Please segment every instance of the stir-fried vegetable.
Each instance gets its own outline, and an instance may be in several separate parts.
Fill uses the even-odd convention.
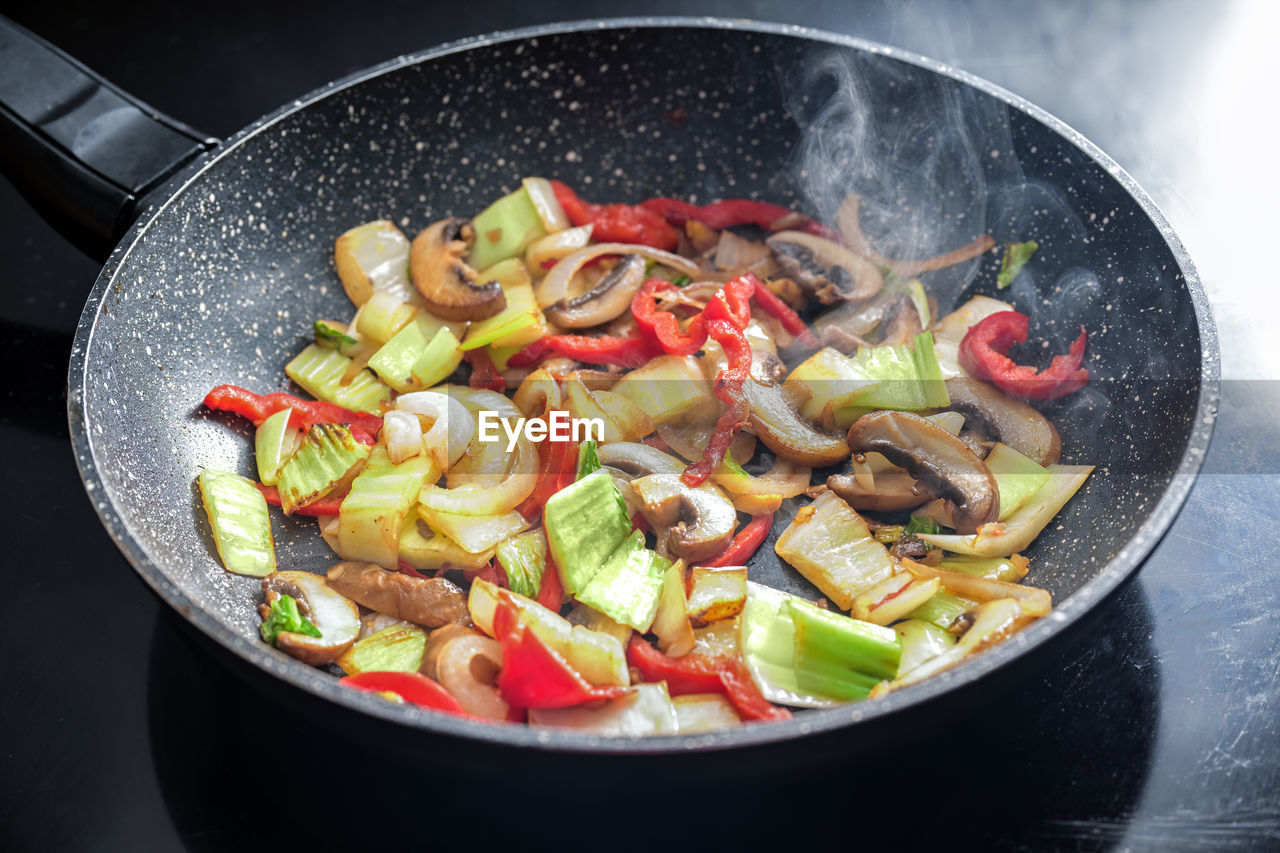
[[[311,321],[297,330],[305,345],[284,372],[316,401],[219,385],[204,400],[209,409],[241,415],[255,426],[256,481],[206,467],[198,479],[218,552],[228,571],[262,577],[261,633],[265,641],[308,665],[341,667],[342,684],[396,701],[503,724],[523,723],[625,737],[693,733],[790,718],[790,710],[869,700],[959,663],[1051,612],[1048,591],[1021,583],[1031,567],[1021,555],[1093,470],[1056,464],[1064,447],[1055,425],[1025,402],[1068,394],[1085,383],[1084,334],[1044,372],[1012,362],[1006,352],[1026,339],[1028,320],[1010,305],[981,295],[940,319],[920,275],[974,257],[995,244],[988,235],[922,260],[887,259],[861,233],[856,195],[841,205],[837,230],[768,201],[732,199],[700,205],[663,197],[636,204],[589,204],[563,183],[532,177],[470,220],[454,216],[428,224],[410,240],[386,219],[354,227],[335,241],[335,263],[355,316]],[[345,561],[277,572],[267,505],[317,518],[321,537]],[[797,571],[795,596],[752,581],[764,546]],[[995,288],[1005,288],[1038,246],[1032,241],[1009,246]],[[807,323],[824,306],[820,338]]]

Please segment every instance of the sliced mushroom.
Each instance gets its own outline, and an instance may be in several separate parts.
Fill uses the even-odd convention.
[[[766,241],[783,269],[789,276],[823,303],[829,305],[866,299],[880,292],[883,286],[883,276],[875,264],[830,240],[800,231],[784,231],[771,235]]]
[[[815,320],[814,328],[824,344],[835,348],[846,354],[852,353],[858,346],[867,345],[867,340],[884,319],[895,300],[897,294],[882,291],[871,298],[860,302],[843,305],[824,313]]]
[[[629,309],[633,298],[645,281],[646,258],[638,254],[628,254],[591,289],[573,298],[562,298],[545,310],[547,320],[563,328],[584,328],[598,325],[614,319]]]
[[[297,603],[299,612],[317,628],[321,636],[316,637],[294,632],[281,632],[276,639],[276,648],[303,662],[313,666],[323,666],[331,663],[354,643],[359,635],[361,626],[359,610],[353,602],[329,586],[323,577],[306,571],[277,571],[266,576],[261,583],[267,607],[271,605],[282,595],[290,595]]]
[[[329,586],[364,606],[406,621],[432,628],[455,622],[464,622],[469,618],[465,597],[460,588],[445,578],[417,578],[398,572],[388,571],[373,563],[344,562],[333,566],[328,573]]]
[[[837,474],[829,476],[826,482],[827,486],[855,509],[882,512],[900,512],[917,507],[935,497],[935,492],[900,468],[874,473],[874,486],[869,488],[855,474]]]
[[[680,475],[686,467],[686,463],[672,455],[651,446],[636,442],[617,442],[601,445],[598,449],[598,457],[602,465],[613,468],[633,478],[660,473]]]
[[[850,427],[847,444],[855,452],[878,452],[954,504],[951,515],[958,533],[974,533],[980,525],[997,520],[999,508],[999,494],[996,480],[984,463],[961,440],[926,418],[905,412],[879,411],[862,416]]]
[[[849,446],[838,436],[824,432],[799,414],[783,391],[783,383],[763,384],[752,377],[743,386],[750,407],[749,428],[774,453],[790,462],[809,467],[824,467],[838,463],[849,456]]]
[[[988,439],[1004,443],[1041,465],[1051,465],[1059,460],[1061,452],[1061,440],[1054,424],[1031,406],[1004,394],[987,383],[979,380],[956,378],[947,380],[946,387],[950,400],[949,408],[966,416],[966,425],[977,426]]]
[[[736,510],[727,496],[715,486],[706,484],[693,489],[684,484],[677,473],[651,474],[634,480],[631,484],[642,503],[642,510],[646,519],[655,530],[669,530],[667,546],[671,554],[692,563],[714,557],[728,546],[736,526]]]
[[[506,306],[506,297],[498,281],[478,284],[478,272],[463,260],[474,239],[474,229],[468,220],[456,217],[439,221],[420,232],[410,246],[410,271],[413,282],[431,312],[444,319],[457,321],[486,319],[500,313]]]

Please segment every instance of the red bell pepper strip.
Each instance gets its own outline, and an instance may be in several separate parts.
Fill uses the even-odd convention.
[[[429,579],[429,577],[418,571],[408,561],[403,558],[399,558],[397,565],[399,572],[418,579]]]
[[[834,231],[805,216],[780,205],[745,199],[730,199],[699,206],[681,200],[664,197],[657,197],[642,202],[641,206],[660,214],[670,223],[681,226],[690,219],[717,230],[751,223],[767,230],[779,230],[783,228],[803,231],[830,239],[840,240],[839,235]]]
[[[469,380],[469,386],[474,389],[485,389],[500,392],[506,392],[506,381],[496,367],[488,351],[483,348],[466,351],[464,357],[473,368]]]
[[[546,553],[543,573],[537,598],[538,603],[555,613],[559,613],[564,603],[564,589],[559,572],[548,545]]]
[[[992,314],[970,328],[960,344],[959,352],[961,365],[975,377],[990,381],[1006,393],[1029,400],[1055,399],[1078,391],[1089,382],[1088,370],[1082,367],[1086,344],[1086,331],[1081,325],[1079,337],[1071,344],[1067,355],[1056,355],[1047,369],[1038,372],[1034,367],[1015,363],[1006,354],[1012,345],[1025,343],[1028,338],[1029,317],[1019,312],[1006,311]]]
[[[712,298],[704,310],[702,315],[707,322],[718,319],[727,321],[740,330],[745,329],[750,320],[750,302],[759,284],[758,278],[750,272],[730,279]]]
[[[614,365],[633,368],[641,366],[663,351],[648,337],[641,335],[627,337],[609,336],[556,335],[544,338],[531,344],[512,356],[508,361],[508,366],[512,368],[529,367],[551,356],[565,356],[585,363],[601,365]]]
[[[740,659],[731,655],[715,656],[690,654],[680,658],[671,658],[654,647],[638,635],[633,635],[627,649],[628,664],[638,670],[646,682],[665,681],[670,695],[675,696],[702,693],[723,693],[745,720],[779,720],[791,718],[790,712],[768,702],[759,691]]]
[[[558,181],[551,181],[554,194],[574,226],[593,224],[592,239],[598,242],[615,242],[646,245],[673,252],[679,245],[679,232],[668,223],[662,214],[639,205],[613,204],[602,205],[586,203],[568,186]]]
[[[539,443],[540,465],[539,478],[532,493],[518,507],[519,513],[526,519],[533,520],[540,514],[547,499],[561,489],[573,482],[577,468],[577,443],[570,441],[554,441],[546,440]]]
[[[382,425],[382,419],[376,415],[353,412],[343,407],[328,402],[304,400],[282,392],[260,395],[232,385],[221,385],[212,389],[204,398],[204,405],[211,409],[230,412],[243,416],[258,426],[269,417],[284,409],[291,409],[290,425],[300,428],[325,423],[347,424],[359,428],[369,434],[376,434]]]
[[[701,312],[691,320],[686,330],[681,331],[676,314],[657,308],[658,293],[677,290],[676,285],[666,279],[655,278],[647,280],[633,298],[632,313],[640,330],[654,339],[666,354],[685,356],[697,353],[705,343],[707,336],[704,317]]]
[[[625,688],[593,686],[558,653],[546,645],[521,619],[512,606],[504,601],[496,606],[493,621],[494,632],[502,647],[503,666],[498,676],[497,685],[504,699],[511,705],[522,708],[557,708],[573,706],[600,699],[614,698],[626,692]]]
[[[439,684],[426,676],[416,672],[381,672],[371,671],[339,678],[339,683],[347,687],[368,692],[391,692],[418,706],[464,716],[469,716],[453,696]]]
[[[722,461],[737,431],[748,424],[749,407],[745,398],[744,385],[749,379],[752,351],[741,329],[727,320],[715,319],[707,324],[709,335],[719,343],[725,352],[728,364],[717,373],[714,385],[714,394],[726,406],[718,419],[702,458],[686,468],[680,477],[685,484],[695,488],[705,482]],[[714,301],[706,310],[711,311]]]
[[[699,564],[706,567],[744,566],[765,540],[772,528],[773,514],[756,516],[738,532],[726,550],[712,560]]]
[[[803,346],[816,349],[821,346],[818,340],[804,320],[780,297],[761,283],[757,281],[753,295],[757,305],[766,313],[778,320],[784,329],[796,337]]]
[[[298,515],[317,517],[334,516],[339,515],[342,502],[348,493],[335,496],[326,496],[305,505],[296,507],[292,513]],[[262,493],[268,504],[278,507],[282,507],[282,500],[277,487],[254,483]]]

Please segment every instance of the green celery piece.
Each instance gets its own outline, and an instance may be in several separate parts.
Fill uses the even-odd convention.
[[[622,497],[608,472],[601,469],[562,489],[547,500],[544,510],[544,526],[550,550],[559,570],[564,588],[574,596],[586,586],[621,542],[633,529]]]
[[[357,672],[417,672],[421,665],[427,641],[427,633],[417,626],[405,622],[388,627],[357,641],[338,659],[337,664],[350,674]]]
[[[1008,557],[985,558],[960,555],[950,555],[938,564],[937,568],[989,579],[1012,583],[1019,582],[1025,573]]]
[[[355,346],[358,342],[355,338],[350,336],[341,328],[331,325],[325,321],[315,321],[314,326],[315,343],[320,346],[340,351],[346,348]]]
[[[537,303],[528,270],[519,259],[511,258],[483,271],[478,278],[482,281],[498,281],[506,297],[506,307],[498,314],[472,324],[468,329],[461,347],[464,351],[487,346],[525,346],[546,335],[545,320]]]
[[[368,365],[382,380],[396,390],[403,393],[414,390],[413,367],[425,353],[429,342],[420,325],[415,322],[409,322],[371,356]]]
[[[902,646],[902,651],[899,667],[899,674],[909,672],[921,663],[943,653],[956,645],[957,637],[936,625],[920,619],[908,619],[893,626]]]
[[[205,467],[199,474],[198,482],[204,506],[209,518],[218,554],[227,571],[262,578],[276,569],[276,562],[269,514],[264,496],[251,481],[235,473]]]
[[[920,319],[922,328],[929,328],[931,321],[928,298],[922,283],[919,279],[914,279],[904,282],[895,278],[892,282],[886,281],[885,285],[888,289],[906,294],[911,299]]]
[[[285,367],[286,374],[299,386],[316,398],[339,405],[353,411],[381,414],[381,403],[389,399],[392,391],[364,370],[360,371],[352,381],[345,385],[340,381],[351,363],[350,359],[332,350],[312,344],[307,347]]]
[[[1002,521],[1018,509],[1048,481],[1049,473],[1047,469],[1005,444],[997,442],[984,461],[997,482],[1000,500],[998,520]]]
[[[765,697],[772,702],[804,707],[830,708],[837,703],[834,699],[800,688],[795,667],[795,627],[788,602],[795,597],[770,587],[748,581],[746,602],[740,618],[739,637],[743,660]]]
[[[643,633],[649,630],[658,607],[664,575],[670,563],[645,547],[644,535],[636,529],[621,542],[588,584],[577,595],[578,600],[608,616],[620,624],[629,626]]]
[[[739,465],[733,457],[730,451],[726,450],[721,464],[731,473],[740,477],[749,477],[748,472]]]
[[[1033,240],[1020,243],[1007,243],[1000,270],[997,277],[997,289],[1003,289],[1009,287],[1020,272],[1039,248],[1038,242]]]
[[[958,596],[944,589],[940,589],[934,596],[907,615],[907,619],[921,619],[944,629],[950,626],[957,618],[977,605],[977,601]]]
[[[941,533],[942,529],[936,520],[926,516],[911,515],[909,522],[903,529],[903,535],[917,535],[921,533],[927,533],[934,534]]]
[[[371,562],[388,569],[396,569],[399,557],[399,538],[405,519],[417,500],[423,484],[438,478],[441,471],[424,453],[393,465],[384,447],[378,446],[370,454],[364,468],[352,482],[350,491],[340,507],[338,532],[339,552],[344,559]]]
[[[296,600],[286,594],[282,594],[272,603],[269,614],[260,626],[260,634],[267,643],[274,645],[279,634],[283,632],[299,633],[318,638],[323,635],[314,624],[300,614]]]
[[[799,684],[837,699],[847,700],[864,698],[879,681],[896,678],[902,649],[894,630],[851,618],[840,613],[825,610],[811,603],[794,599],[787,602],[795,628],[795,664]]]
[[[909,411],[949,406],[949,399],[935,353],[932,332],[924,331],[914,339],[914,346],[898,345],[860,348],[853,359],[854,365],[870,378],[881,383],[857,399],[856,409],[870,411],[887,409]]]
[[[511,537],[498,544],[495,550],[496,556],[507,577],[509,587],[512,591],[530,598],[536,598],[540,589],[543,574],[545,570],[546,538],[541,530],[533,530]]]
[[[674,285],[678,287],[686,286],[692,282],[692,278],[685,274],[680,274],[671,280]]]
[[[524,346],[512,346],[508,347],[496,346],[489,346],[488,351],[497,371],[502,371],[507,369],[509,359],[517,353],[524,349]]]
[[[411,369],[416,388],[429,388],[440,383],[456,370],[463,358],[459,342],[452,330],[446,327],[440,327],[435,331],[425,349]]]
[[[369,446],[356,442],[348,426],[334,424],[315,424],[308,429],[298,450],[281,467],[278,473],[277,485],[285,513],[292,513],[295,508],[323,497],[359,463],[369,455]]]
[[[519,255],[529,244],[547,234],[535,206],[526,189],[522,187],[514,192],[497,200],[472,220],[476,238],[467,261],[473,268],[480,270],[486,269],[498,262]]]
[[[579,445],[577,474],[575,479],[579,480],[602,467],[599,459],[597,441],[592,438]]]
[[[255,431],[255,455],[260,482],[266,485],[275,485],[279,470],[291,453],[295,443],[297,430],[289,426],[292,409],[283,409],[267,418]]]

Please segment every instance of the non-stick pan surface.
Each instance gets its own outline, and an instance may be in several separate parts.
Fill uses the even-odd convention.
[[[88,493],[112,536],[147,583],[195,626],[241,658],[319,697],[413,727],[505,744],[575,751],[680,751],[748,745],[850,726],[941,696],[1029,652],[1076,621],[1135,570],[1176,514],[1204,455],[1216,400],[1217,347],[1206,301],[1184,250],[1151,202],[1116,164],[1061,122],[990,84],[916,56],[845,37],[791,28],[717,21],[647,20],[551,26],[459,42],[388,63],[300,99],[238,134],[207,161],[171,181],[166,199],[134,225],[102,270],[80,322],[69,371],[69,414],[74,447]],[[216,559],[193,481],[202,465],[252,471],[250,434],[242,425],[203,413],[199,402],[211,386],[228,381],[261,391],[285,388],[283,366],[302,345],[313,318],[349,316],[350,308],[332,268],[332,239],[351,226],[381,216],[414,230],[446,214],[469,215],[531,173],[565,179],[593,200],[634,200],[651,195],[757,196],[828,214],[835,183],[870,181],[872,191],[928,189],[939,205],[923,219],[938,243],[975,233],[974,216],[999,240],[1038,238],[1037,275],[1007,293],[1057,345],[1087,326],[1093,381],[1085,394],[1049,410],[1063,433],[1064,461],[1099,466],[1085,488],[1034,545],[1032,583],[1053,591],[1055,614],[958,669],[880,700],[799,715],[793,722],[673,739],[604,739],[567,731],[492,726],[439,716],[339,688],[334,678],[281,655],[256,639],[257,581],[224,573]],[[858,137],[850,151],[889,159],[896,171],[877,170],[877,160],[815,178],[807,152],[843,93],[855,97],[874,127],[894,127],[893,136]],[[333,560],[310,522],[277,519],[279,565],[321,570]],[[770,542],[751,563],[752,577],[785,589],[813,591],[773,556]],[[947,302],[993,288],[992,269],[982,266],[934,283]],[[943,112],[911,112],[919,104],[943,105]]]

